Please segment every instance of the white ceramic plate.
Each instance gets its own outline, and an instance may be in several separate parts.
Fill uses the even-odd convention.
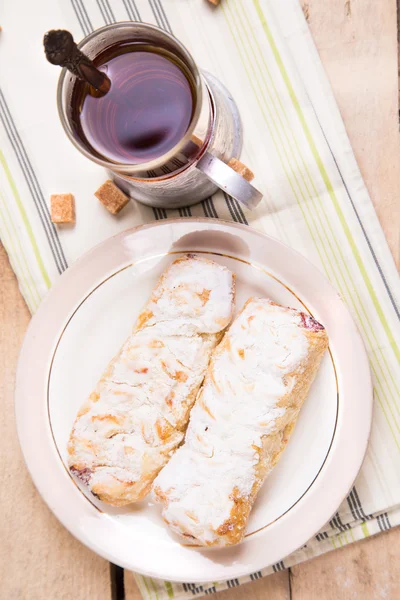
[[[118,565],[147,575],[171,580],[201,582],[228,579],[251,573],[280,560],[305,543],[328,521],[352,485],[363,460],[370,430],[372,410],[372,392],[368,362],[364,347],[349,312],[335,290],[316,268],[290,248],[245,226],[206,219],[183,219],[156,223],[125,232],[108,240],[87,254],[65,273],[46,298],[32,321],[22,349],[17,373],[16,411],[19,436],[26,462],[37,488],[56,516],[78,539],[98,553]],[[178,255],[187,251],[202,253],[235,271],[237,276],[237,305],[239,309],[250,295],[267,296],[279,303],[308,311],[324,324],[330,337],[330,348],[300,415],[297,426],[286,451],[260,493],[250,518],[246,539],[239,546],[221,550],[192,548],[181,545],[163,524],[159,508],[149,501],[116,510],[97,500],[77,484],[66,468],[66,444],[77,410],[93,388],[105,366],[120,347],[162,271]]]

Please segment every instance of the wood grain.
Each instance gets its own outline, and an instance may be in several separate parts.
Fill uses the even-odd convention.
[[[380,599],[395,600],[400,599],[400,575],[399,562],[400,540],[400,527],[388,532],[321,556],[309,562],[292,568],[291,585],[292,593],[291,600],[359,600],[376,600]]]
[[[42,600],[46,599],[67,600],[111,600],[109,564],[86,548],[68,533],[52,514],[36,491],[23,461],[15,431],[13,398],[15,369],[19,350],[30,318],[28,310],[21,296],[5,252],[1,246],[0,253],[0,393],[1,402],[0,423],[0,532],[0,597],[6,600]]]
[[[338,104],[358,163],[395,260],[400,266],[400,175],[400,139],[399,128],[397,18],[396,0],[306,0],[307,20]]]

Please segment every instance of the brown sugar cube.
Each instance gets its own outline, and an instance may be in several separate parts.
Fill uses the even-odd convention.
[[[73,194],[56,194],[51,196],[50,200],[51,204],[51,218],[52,222],[58,224],[75,223],[75,202]]]
[[[111,180],[107,180],[94,194],[107,209],[111,213],[115,215],[119,213],[122,209],[129,201],[129,197],[126,196]]]
[[[193,143],[200,148],[204,145],[204,141],[199,138],[199,137],[194,134],[192,134],[191,138],[191,142]]]
[[[232,158],[228,163],[229,166],[245,179],[250,182],[254,179],[254,174],[248,167],[238,160],[234,158]]]

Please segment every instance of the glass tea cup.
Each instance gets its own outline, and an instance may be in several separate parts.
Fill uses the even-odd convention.
[[[96,30],[79,43],[78,48],[102,70],[102,57],[108,56],[117,57],[130,50],[156,54],[163,60],[168,59],[167,67],[173,63],[184,75],[190,87],[191,99],[189,122],[184,132],[174,144],[159,155],[153,152],[149,159],[138,160],[133,156],[128,156],[126,162],[119,162],[121,158],[107,157],[107,151],[98,149],[93,141],[89,142],[80,122],[84,100],[78,91],[81,82],[64,68],[59,79],[57,99],[60,118],[65,131],[72,142],[86,157],[106,168],[118,186],[132,198],[150,206],[164,208],[178,208],[192,205],[212,195],[220,188],[252,210],[263,197],[260,192],[228,165],[230,159],[239,157],[242,145],[242,127],[237,106],[228,91],[217,78],[205,71],[200,71],[189,52],[175,37],[152,25],[132,22],[119,22]],[[99,124],[103,137],[107,131],[108,141],[114,139],[114,128],[118,116],[117,105],[103,114],[105,120]],[[130,99],[124,95],[126,87],[122,86],[120,92],[121,113]],[[94,98],[89,101],[93,103],[107,99],[107,95],[103,98]],[[165,106],[162,114],[173,117]],[[158,67],[162,90],[162,70]],[[111,76],[111,89],[113,92],[113,77]],[[134,119],[140,119],[140,114],[136,114]],[[149,77],[155,74],[149,71]]]

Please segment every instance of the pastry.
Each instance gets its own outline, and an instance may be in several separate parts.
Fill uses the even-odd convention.
[[[214,351],[203,386],[192,410],[184,444],[178,450],[154,482],[154,496],[163,506],[163,517],[168,525],[187,542],[205,546],[228,546],[242,541],[250,512],[262,483],[276,464],[288,441],[328,344],[327,332],[312,316],[277,304],[267,299],[250,298]]]
[[[133,332],[115,358],[111,361],[90,397],[80,410],[73,427],[68,446],[68,460],[70,471],[86,484],[91,492],[103,501],[115,506],[125,505],[142,499],[148,492],[156,475],[166,463],[183,439],[192,406],[204,377],[212,351],[230,322],[233,314],[235,287],[234,275],[226,268],[210,260],[193,255],[186,255],[173,262],[162,276],[145,307],[140,314]]]

